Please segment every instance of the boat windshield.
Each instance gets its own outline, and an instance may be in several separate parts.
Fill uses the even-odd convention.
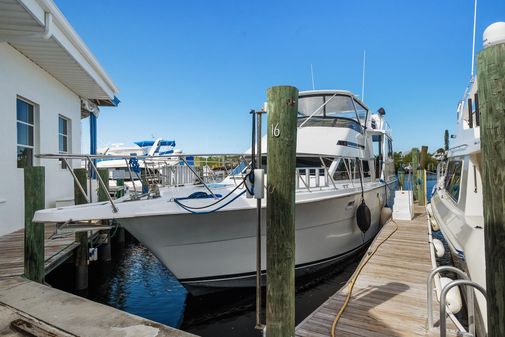
[[[323,95],[313,95],[300,97],[298,102],[299,112],[299,116],[300,118],[312,116],[317,117],[339,117],[357,120],[356,110],[351,97],[344,95],[325,94]],[[366,111],[364,117],[366,116]]]

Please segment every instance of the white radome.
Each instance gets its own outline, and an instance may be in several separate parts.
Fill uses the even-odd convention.
[[[486,28],[483,34],[483,45],[485,48],[494,45],[502,43],[505,43],[505,22],[497,22],[492,24]]]

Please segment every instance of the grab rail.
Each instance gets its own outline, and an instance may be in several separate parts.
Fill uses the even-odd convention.
[[[463,280],[456,280],[448,284],[442,289],[440,303],[440,337],[446,337],[446,322],[445,318],[446,314],[446,297],[449,290],[456,286],[465,285],[469,291],[473,293],[471,287],[475,288],[481,292],[483,296],[487,299],[487,295],[486,291],[483,287],[478,284],[467,279]],[[475,325],[474,316],[472,316],[473,321],[470,322],[472,328],[469,328],[471,337],[475,337]],[[473,296],[472,299],[473,302]],[[472,307],[473,310],[473,304]]]
[[[429,275],[427,281],[427,299],[428,329],[432,329],[434,327],[433,320],[433,288],[432,290],[434,276],[439,273],[443,271],[449,271],[453,272],[457,274],[465,280],[470,281],[468,275],[459,269],[452,266],[441,266],[432,270]],[[467,297],[469,320],[469,332],[475,336],[475,319],[474,298],[474,294],[472,289],[468,287],[467,290]],[[443,320],[445,326],[445,300],[443,309],[444,313]],[[442,295],[447,286],[442,288],[441,301],[442,299]],[[442,325],[442,316],[441,316],[440,323]],[[439,305],[442,307],[442,300]],[[442,328],[441,331],[442,334]]]

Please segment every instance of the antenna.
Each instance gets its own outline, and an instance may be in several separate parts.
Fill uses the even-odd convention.
[[[365,95],[365,80],[366,62],[366,50],[364,50],[363,54],[363,58],[362,75],[362,85],[361,100],[364,101]]]
[[[315,90],[314,75],[313,69],[313,65],[311,64],[310,63],[311,71],[312,85],[312,89]]]
[[[471,74],[472,81],[474,77],[474,73],[475,53],[475,48],[476,30],[476,26],[477,6],[477,0],[474,0],[474,12],[473,31],[472,51]]]

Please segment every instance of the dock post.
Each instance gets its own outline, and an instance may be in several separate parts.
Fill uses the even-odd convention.
[[[109,262],[112,260],[111,249],[111,245],[110,230],[101,230],[100,233],[105,239],[107,241],[103,243],[98,247],[98,260],[104,262]],[[108,169],[102,168],[98,168],[98,173],[107,188],[104,189],[99,183],[98,194],[98,201],[107,201],[109,200],[107,196],[109,187],[109,173]],[[108,223],[110,220],[103,220],[104,223]]]
[[[480,116],[480,127],[482,158],[483,210],[484,218],[487,304],[488,320],[488,337],[505,336],[505,274],[505,252],[504,248],[505,228],[505,169],[505,149],[504,145],[505,129],[505,43],[502,42],[488,47],[479,53],[477,60],[478,91]]]
[[[45,259],[44,244],[45,236],[44,223],[37,223],[31,222],[36,211],[45,208],[45,168],[41,166],[24,167],[24,188],[25,210],[24,249],[24,276],[31,280],[39,283],[43,283],[45,278]]]
[[[268,89],[267,94],[268,113],[267,132],[268,163],[267,170],[268,175],[267,196],[267,288],[266,311],[266,336],[271,337],[281,337],[294,336],[295,316],[295,186],[298,90],[290,86],[276,86]]]
[[[421,168],[418,173],[418,179],[417,179],[419,183],[418,195],[418,199],[419,205],[423,206],[426,204],[425,201],[425,176],[426,164],[427,160],[428,146],[422,146],[421,148],[420,159],[420,168]]]
[[[76,250],[74,255],[75,275],[75,290],[83,290],[88,288],[88,263],[89,259],[88,240],[88,231],[83,232],[75,232],[75,240],[79,245]],[[88,193],[87,188],[87,172],[86,168],[76,168],[73,170],[77,179],[83,188],[84,192]],[[75,204],[78,205],[87,203],[87,201],[83,194],[80,190],[76,182],[74,182],[74,196]]]
[[[398,176],[399,186],[400,190],[404,190],[405,184],[405,171],[403,167],[400,167],[398,170]]]
[[[412,169],[412,185],[411,187],[414,199],[416,202],[418,199],[418,186],[419,186],[417,182],[418,175],[419,157],[419,152],[418,148],[412,148],[411,153],[411,157],[412,165],[411,163]]]

